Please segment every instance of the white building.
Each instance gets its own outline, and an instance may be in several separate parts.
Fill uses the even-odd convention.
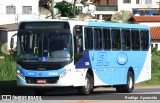
[[[36,19],[40,18],[39,13],[39,0],[0,0],[0,15],[1,19],[0,21],[0,25],[4,24],[17,23],[22,20],[35,19]]]
[[[131,10],[135,9],[151,9],[151,10],[155,9],[159,9],[159,3],[157,2],[160,2],[160,0],[118,0],[118,11],[125,10],[133,11]]]

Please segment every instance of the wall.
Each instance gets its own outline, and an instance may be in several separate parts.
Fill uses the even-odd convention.
[[[32,6],[32,14],[39,14],[39,0],[0,0],[0,14],[6,14],[6,6],[13,6],[11,5],[16,6],[16,14],[22,14],[22,6]]]
[[[145,1],[146,0],[140,0],[140,3],[138,4],[136,4],[136,0],[131,0],[131,1],[130,5],[129,3],[123,3],[123,0],[118,0],[118,11],[125,10],[133,11],[132,10],[132,8],[159,8],[159,7],[158,3],[155,3],[160,1],[158,0],[152,0],[152,3],[149,5],[148,3],[146,6]]]
[[[41,18],[43,19],[45,17],[39,16],[39,0],[0,0],[0,15],[1,19],[0,21],[0,25],[6,24],[17,23],[22,20],[38,19]],[[24,6],[32,6],[32,13],[30,14],[22,14],[22,7]],[[15,14],[6,14],[6,6],[15,6],[16,8]]]
[[[8,15],[4,14],[2,15],[0,15],[1,19],[0,21],[0,25],[6,24],[19,23],[21,21],[26,20],[39,19],[43,19],[47,16],[43,15],[28,15],[16,14],[12,14]]]
[[[155,47],[156,47],[156,44],[158,46],[157,50],[160,51],[160,40],[152,40],[151,43],[152,46]]]

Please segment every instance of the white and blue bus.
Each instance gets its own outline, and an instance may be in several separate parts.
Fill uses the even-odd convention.
[[[70,20],[41,20],[37,21],[24,21],[19,24],[17,36],[17,86],[33,87],[36,94],[45,93],[41,91],[46,88],[65,87],[74,87],[78,89],[81,94],[89,94],[97,87],[115,87],[118,92],[124,92],[128,93],[132,92],[134,88],[134,84],[151,79],[151,61],[150,30],[148,26],[137,24],[112,23],[106,22],[80,21]],[[11,48],[13,43],[14,39],[12,37],[11,44]]]

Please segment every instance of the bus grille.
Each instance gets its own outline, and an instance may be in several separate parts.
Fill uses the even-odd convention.
[[[27,83],[32,84],[37,84],[37,80],[42,80],[40,79],[46,80],[46,84],[50,84],[57,83],[57,82],[59,79],[59,77],[44,77],[46,78],[40,77],[42,78],[34,77],[26,77],[25,79]]]

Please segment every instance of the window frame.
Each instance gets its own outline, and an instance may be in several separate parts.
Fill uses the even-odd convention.
[[[140,41],[140,30],[138,29],[131,29],[131,45],[132,49],[131,47],[132,51],[140,51],[141,46]],[[138,41],[139,45],[138,43],[138,48],[136,48],[134,49],[133,39],[134,36],[135,37],[135,33],[133,37],[133,35],[132,32],[134,31],[137,31],[138,33],[139,43]],[[134,42],[137,43],[138,39]]]
[[[148,51],[149,47],[149,31],[144,29],[145,30],[140,30],[140,42],[141,50],[144,51]],[[142,37],[141,32],[147,32],[147,45],[148,43],[147,48],[143,48],[143,43],[142,45],[143,41],[142,43]],[[143,38],[145,41],[146,39],[145,37],[145,40],[143,36]]]
[[[84,43],[84,46],[85,46],[84,48],[85,48],[85,50],[93,50],[94,49],[94,31],[93,31],[93,27],[84,27],[84,41],[85,43]],[[87,37],[88,34],[86,33],[86,29],[91,29],[92,39],[90,38],[90,40],[88,39],[88,37]],[[90,43],[93,43],[89,45],[88,41],[90,41]],[[92,45],[92,48],[89,47],[90,45]],[[86,37],[87,37],[87,40],[86,40]],[[90,37],[90,36],[89,36]],[[87,41],[87,42],[86,41]],[[87,46],[86,46],[87,45]]]
[[[112,49],[112,51],[118,51],[121,50],[121,28],[111,28],[110,34],[111,34],[111,49]],[[113,47],[113,37],[112,36],[114,35],[112,33],[113,30],[119,31],[119,39],[120,41],[115,40],[117,44],[117,48],[115,48]],[[116,39],[117,37],[115,37]],[[119,42],[119,43],[118,43]],[[119,44],[119,45],[118,44]],[[119,47],[118,47],[119,46]]]
[[[6,14],[16,14],[16,6],[12,5],[11,6],[7,5],[6,8]]]

